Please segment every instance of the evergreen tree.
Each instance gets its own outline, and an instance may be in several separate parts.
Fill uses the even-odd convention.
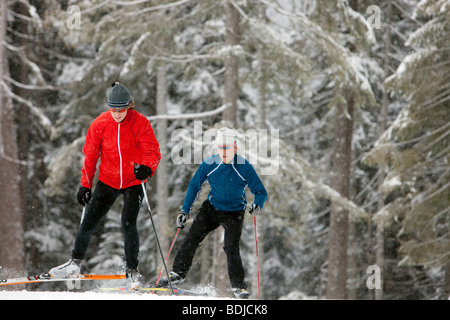
[[[421,1],[416,8],[414,14],[417,18],[426,18],[424,25],[409,36],[408,43],[415,51],[405,58],[395,73],[386,80],[391,89],[401,91],[408,100],[408,104],[403,108],[395,121],[377,142],[368,155],[368,162],[388,165],[389,171],[383,186],[386,197],[390,199],[375,217],[379,223],[387,223],[394,218],[400,220],[402,227],[399,233],[402,245],[400,249],[404,256],[402,263],[427,267],[437,267],[445,270],[448,263],[448,247],[444,238],[448,232],[449,188],[448,162],[449,150],[448,146],[449,120],[449,93],[448,42],[449,30],[448,3],[439,1]]]
[[[377,3],[381,11],[381,29],[373,29],[366,9],[374,3],[364,0],[339,1],[277,0],[104,1],[100,0],[52,1],[6,1],[9,11],[3,51],[7,56],[10,75],[2,74],[2,92],[16,112],[18,151],[14,158],[21,171],[23,213],[13,217],[25,221],[24,230],[15,232],[15,237],[24,237],[27,268],[38,272],[68,258],[81,215],[75,196],[79,184],[84,136],[92,120],[105,110],[105,98],[112,82],[121,81],[130,88],[138,110],[148,116],[157,133],[167,130],[166,175],[151,180],[148,190],[158,231],[167,234],[163,244],[167,247],[174,234],[162,230],[166,222],[170,230],[191,178],[199,164],[191,160],[204,157],[206,143],[199,148],[198,131],[223,126],[224,109],[240,132],[239,143],[244,156],[254,158],[257,171],[262,172],[271,161],[279,165],[276,173],[261,176],[270,194],[260,219],[263,297],[274,298],[300,291],[312,296],[336,297],[325,290],[336,269],[329,263],[339,261],[327,253],[337,251],[329,238],[337,229],[344,236],[336,248],[346,249],[342,241],[349,241],[349,256],[342,250],[339,256],[349,261],[338,265],[341,271],[339,297],[370,299],[374,295],[365,284],[367,266],[381,261],[375,259],[376,224],[383,227],[378,234],[383,275],[384,299],[437,298],[445,296],[442,281],[449,273],[446,236],[448,229],[448,29],[447,1],[382,0]],[[117,202],[92,240],[86,271],[122,270],[123,254],[120,220],[121,203]],[[189,278],[190,284],[215,282],[221,274],[218,261],[220,233],[205,240],[199,251]],[[138,219],[141,238],[141,268],[149,281],[159,270],[160,264],[152,229],[144,207]],[[246,217],[241,248],[249,282],[255,262],[253,221]],[[242,147],[258,143],[257,129],[269,128],[271,145],[266,156]],[[338,211],[349,212],[348,230],[330,224]],[[348,125],[346,134],[334,130],[342,128],[337,119]],[[332,179],[334,173],[345,178],[345,185]],[[346,142],[346,153],[337,150],[338,142]],[[392,12],[388,21],[386,15],[390,6]],[[4,142],[13,136],[2,134]],[[183,238],[181,233],[173,252]],[[256,295],[256,284],[249,290]],[[375,213],[372,221],[366,212]],[[234,108],[226,109],[230,100]],[[7,125],[2,120],[2,133]],[[408,17],[414,7],[414,16]]]

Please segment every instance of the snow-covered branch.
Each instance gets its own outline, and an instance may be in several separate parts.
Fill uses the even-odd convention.
[[[47,131],[48,134],[52,134],[51,133],[53,129],[53,126],[49,118],[37,107],[31,102],[17,95],[13,92],[12,92],[8,86],[4,81],[1,81],[0,84],[8,95],[13,99],[29,107],[32,113],[38,118],[39,122],[43,128]]]
[[[185,114],[173,115],[159,115],[147,117],[148,120],[180,120],[191,119],[195,119],[213,116],[221,113],[225,111],[230,105],[229,104],[225,104],[215,110],[198,113]]]
[[[373,98],[374,96],[370,83],[363,72],[365,69],[358,60],[361,59],[338,42],[330,33],[325,31],[322,27],[310,19],[304,14],[300,12],[289,12],[285,10],[279,5],[266,0],[259,0],[264,4],[294,22],[299,24],[302,29],[309,31],[304,33],[315,40],[314,41],[331,59],[335,61],[335,66],[338,73],[344,72],[343,76],[343,83],[354,82],[359,85],[359,89],[367,95]],[[358,17],[362,20],[362,15]]]
[[[347,210],[352,218],[356,220],[359,219],[365,219],[369,217],[368,213],[366,212],[352,201],[341,195],[336,190],[325,184],[312,182],[311,180],[305,180],[301,182],[305,183],[305,187],[309,188],[315,192],[317,196],[329,199],[332,203],[342,209]]]
[[[60,88],[49,85],[38,86],[34,85],[24,84],[17,81],[9,77],[5,76],[4,75],[3,79],[11,83],[17,87],[24,89],[31,90],[59,90]]]
[[[182,5],[191,1],[192,0],[182,0],[175,2],[171,3],[158,5],[126,13],[126,16],[134,16],[143,14],[154,11],[163,10],[164,10],[181,5]],[[124,6],[143,3],[147,1],[143,0],[137,0],[139,1],[129,2],[117,1],[113,1],[113,3]]]
[[[15,158],[13,158],[4,154],[3,150],[1,151],[0,152],[0,157],[5,160],[11,162],[16,163],[16,164],[25,166],[29,164],[27,163],[29,162],[25,161]]]
[[[110,0],[106,0],[94,6],[90,7],[89,8],[82,11],[81,14],[83,15],[88,13],[91,12],[95,11],[100,8],[104,6],[109,4],[110,2]]]
[[[44,28],[43,27],[43,23],[42,20],[37,11],[36,7],[30,4],[29,1],[25,0],[17,0],[28,8],[28,13],[29,13],[31,18],[31,22],[34,22],[36,26],[40,29]]]
[[[150,2],[152,0],[137,0],[135,1],[130,1],[126,2],[122,1],[112,1],[113,4],[124,6],[129,6],[141,4]]]
[[[159,53],[156,55],[151,55],[140,53],[149,59],[163,61],[173,63],[187,63],[196,61],[201,60],[214,59],[218,59],[220,55],[206,54],[174,54],[167,52],[156,46],[152,47]]]

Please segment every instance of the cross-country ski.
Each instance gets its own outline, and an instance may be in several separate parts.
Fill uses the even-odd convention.
[[[68,275],[63,278],[56,278],[52,277],[48,272],[44,274],[36,275],[16,278],[4,279],[0,279],[0,286],[6,286],[24,284],[38,283],[51,282],[60,282],[78,280],[76,281],[97,280],[114,280],[125,279],[125,275],[119,275],[97,274],[80,274]]]
[[[98,287],[97,290],[105,292],[111,292],[132,293],[143,293],[152,294],[161,292],[169,294],[173,291],[171,288],[158,287],[144,287],[135,289],[131,289],[126,287]],[[192,296],[213,296],[211,293],[186,289],[175,287],[172,288],[175,295]]]

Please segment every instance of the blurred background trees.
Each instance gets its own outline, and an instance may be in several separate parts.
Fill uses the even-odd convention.
[[[176,164],[174,151],[182,143],[201,143],[197,132],[229,125],[248,133],[250,129],[268,129],[279,147],[278,172],[261,176],[270,194],[260,221],[263,297],[272,299],[304,295],[330,298],[387,299],[448,299],[450,282],[449,245],[449,144],[450,122],[449,3],[445,1],[382,0],[375,7],[370,1],[236,0],[136,0],[99,0],[61,1],[5,0],[1,6],[0,41],[1,154],[0,265],[11,273],[42,272],[69,257],[82,210],[74,198],[79,185],[84,137],[91,121],[106,109],[105,98],[111,83],[119,80],[130,89],[139,112],[148,116],[162,145],[163,164],[148,188],[156,225],[167,248],[175,233],[174,221],[197,163]],[[123,243],[120,227],[121,202],[117,203],[100,227],[90,247],[85,271],[120,272],[123,265]],[[207,238],[198,253],[188,282],[211,284],[221,290],[229,286],[224,271],[221,231]],[[140,214],[141,268],[149,282],[159,273],[160,263],[150,223],[144,211]],[[242,240],[242,253],[249,283],[256,270],[252,221],[248,217]],[[381,268],[382,288],[371,290],[366,284],[370,264]],[[192,159],[202,151],[207,145],[192,149]],[[195,141],[181,139],[179,133],[187,134]],[[242,135],[240,143],[251,141]],[[255,169],[263,169],[260,160]]]

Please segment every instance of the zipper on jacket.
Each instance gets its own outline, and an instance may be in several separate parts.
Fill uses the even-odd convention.
[[[122,189],[123,181],[123,175],[122,162],[122,158],[120,144],[120,122],[118,125],[118,150],[120,162],[120,189]]]

